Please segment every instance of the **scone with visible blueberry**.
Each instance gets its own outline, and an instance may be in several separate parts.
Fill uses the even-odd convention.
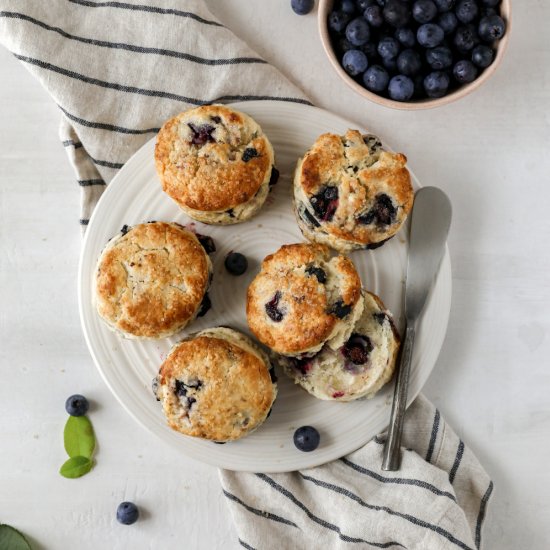
[[[153,381],[153,390],[161,404],[168,423],[171,428],[186,435],[221,442],[232,441],[243,437],[253,431],[265,421],[269,414],[277,393],[276,379],[273,375],[267,355],[245,335],[229,328],[219,327],[205,330],[193,335],[174,346],[160,368],[158,377]]]
[[[395,369],[400,340],[391,315],[377,296],[365,291],[365,305],[362,315],[353,328],[353,332],[345,344],[336,350],[326,346],[317,354],[312,357],[300,358],[280,357],[279,361],[290,378],[317,398],[325,400],[350,401],[364,397],[371,398],[390,380]]]
[[[294,207],[300,229],[307,239],[326,245],[345,253],[353,250],[376,248],[392,237],[401,227],[412,207],[414,194],[404,155],[384,151],[381,143],[375,136],[363,135],[357,130],[348,130],[344,136],[327,133],[320,136],[314,144],[298,162],[294,177]]]
[[[212,275],[212,264],[203,246],[195,234],[176,223],[151,222],[130,227],[124,226],[119,234],[109,241],[99,258],[96,271],[93,299],[98,313],[110,328],[129,338],[146,338],[155,339],[169,336],[181,330],[197,316],[206,313],[209,302],[207,292]]]
[[[260,127],[250,116],[222,105],[206,105],[182,112],[165,123],[158,134],[155,150],[156,168],[164,191],[193,219],[210,224],[234,224],[248,220],[260,210],[269,192],[270,184],[275,183],[278,173],[274,166],[274,155],[272,146]]]
[[[330,249],[324,245],[303,243],[282,246],[278,251],[263,260],[260,272],[250,284],[247,294],[247,320],[251,330],[260,341],[277,353],[292,356],[315,353],[325,345],[333,349],[340,347],[349,337],[356,321],[362,313],[363,301],[360,278],[351,260],[341,255],[331,257]]]

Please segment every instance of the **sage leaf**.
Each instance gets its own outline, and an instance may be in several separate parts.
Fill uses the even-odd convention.
[[[59,473],[63,476],[71,479],[80,477],[84,475],[90,471],[94,463],[89,458],[82,456],[70,457],[65,463],[64,463],[60,469]]]
[[[82,457],[91,458],[95,447],[95,437],[92,425],[89,419],[85,416],[70,416],[68,419],[64,429],[64,443],[65,449],[69,457]]]
[[[6,524],[0,524],[0,549],[19,550],[32,550],[31,547],[25,538],[24,535],[14,528]]]

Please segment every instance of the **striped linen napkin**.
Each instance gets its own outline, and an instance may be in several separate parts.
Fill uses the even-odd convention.
[[[142,0],[138,2],[76,0],[0,0],[0,40],[38,79],[61,109],[61,138],[77,176],[82,192],[81,224],[84,229],[100,194],[131,155],[157,132],[164,120],[189,107],[206,103],[264,99],[310,103],[299,90],[214,18],[201,0]],[[420,396],[409,410],[405,425],[403,461],[401,472],[381,472],[382,446],[379,437],[348,456],[318,468],[285,474],[264,475],[220,471],[221,482],[235,521],[241,547],[259,549],[296,550],[352,548],[481,549],[481,529],[493,484],[476,459],[426,399]]]

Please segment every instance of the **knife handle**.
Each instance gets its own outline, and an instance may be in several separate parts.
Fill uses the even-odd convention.
[[[395,471],[399,470],[401,459],[401,453],[400,446],[404,417],[406,409],[409,378],[415,334],[415,323],[407,323],[405,334],[405,339],[401,351],[400,363],[397,376],[395,387],[388,434],[384,447],[383,456],[382,469],[386,471]]]

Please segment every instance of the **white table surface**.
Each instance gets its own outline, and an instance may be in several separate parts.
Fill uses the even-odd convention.
[[[546,28],[550,15],[550,3],[539,0],[515,2],[514,27],[505,61],[491,80],[474,95],[437,111],[395,112],[366,102],[346,87],[333,72],[322,52],[316,28],[316,15],[295,17],[285,0],[257,1],[253,8],[249,0],[210,0],[211,9],[265,58],[284,70],[319,106],[332,110],[385,137],[397,150],[404,151],[422,183],[442,187],[453,200],[454,218],[449,243],[453,267],[453,304],[446,342],[425,391],[487,468],[496,485],[485,533],[487,550],[536,550],[547,548],[550,540],[550,397],[550,261],[548,204],[550,200],[550,39]],[[19,62],[0,48],[0,502],[0,522],[12,524],[28,534],[34,549],[229,549],[238,547],[215,469],[181,456],[146,432],[127,415],[100,379],[85,345],[79,322],[76,293],[80,232],[78,224],[79,190],[56,133],[61,112]],[[90,415],[98,436],[97,467],[77,482],[63,478],[56,472],[66,457],[62,442],[65,398],[74,393],[85,393],[93,403]],[[134,500],[143,508],[143,520],[131,527],[118,525],[113,513],[121,500]]]

